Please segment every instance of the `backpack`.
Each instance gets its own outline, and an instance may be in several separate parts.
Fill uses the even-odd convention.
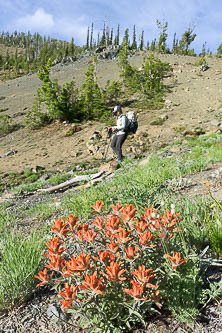
[[[130,111],[126,113],[127,123],[126,131],[127,133],[131,133],[135,134],[138,128],[138,126],[137,113],[134,111]]]

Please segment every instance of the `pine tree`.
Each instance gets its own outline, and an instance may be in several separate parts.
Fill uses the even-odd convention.
[[[68,53],[69,55],[69,56],[73,57],[75,53],[75,50],[74,39],[72,36],[71,42],[70,42],[68,47],[69,49]]]
[[[101,38],[100,45],[102,47],[106,45],[106,31],[105,22],[104,24],[103,33]]]
[[[143,30],[141,35],[140,42],[140,46],[139,47],[140,51],[143,51],[144,49],[144,32]]]
[[[162,53],[166,53],[167,48],[166,45],[167,35],[168,37],[167,30],[168,24],[167,22],[163,22],[161,23],[158,19],[157,21],[157,25],[160,32],[158,43],[157,50],[158,48],[158,52]]]
[[[117,46],[121,45],[119,44],[120,30],[120,26],[118,23],[117,31],[114,41],[114,45]]]
[[[92,22],[91,28],[90,41],[90,47],[89,47],[91,51],[93,48],[93,24]]]
[[[96,119],[98,120],[102,115],[104,111],[105,107],[104,100],[103,102],[102,94],[97,82],[95,73],[95,69],[94,64],[90,64],[86,73],[85,74],[86,77],[82,86],[82,93],[81,97],[82,111],[85,119],[90,119],[88,120]]]
[[[109,45],[113,45],[113,27],[111,30],[109,42]]]
[[[86,44],[86,48],[88,51],[89,47],[89,28],[88,26],[87,35]]]
[[[127,28],[124,33],[124,35],[122,45],[124,44],[125,45],[129,48],[129,42],[130,44],[129,37],[129,29]]]
[[[188,55],[188,50],[190,45],[194,40],[196,38],[196,34],[193,34],[193,32],[194,28],[188,27],[188,29],[184,32],[180,41],[179,40],[179,44],[178,51],[179,49],[179,54],[186,55]]]
[[[155,51],[156,49],[156,39],[152,40],[150,47],[151,52],[152,51]]]
[[[131,47],[131,49],[136,50],[137,49],[136,34],[136,29],[134,24],[133,29],[133,41]]]

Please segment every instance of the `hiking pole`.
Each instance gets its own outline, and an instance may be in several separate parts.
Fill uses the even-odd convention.
[[[107,137],[105,147],[104,159],[106,160],[106,157],[108,152],[112,137],[112,128],[109,128],[107,131]],[[109,139],[111,140],[108,140]]]

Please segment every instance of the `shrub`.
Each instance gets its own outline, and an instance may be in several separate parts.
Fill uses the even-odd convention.
[[[198,66],[202,66],[203,65],[208,67],[208,65],[205,57],[203,56],[199,57],[195,62],[194,65],[198,67]]]
[[[93,207],[93,212],[99,214],[87,222],[81,222],[74,216],[70,215],[68,219],[58,219],[54,221],[52,230],[55,235],[46,244],[48,248],[45,255],[49,259],[44,269],[35,277],[41,281],[38,286],[50,284],[58,291],[58,297],[64,311],[79,313],[81,326],[92,328],[92,331],[112,332],[115,328],[122,329],[129,328],[139,321],[143,323],[147,313],[159,311],[168,298],[174,300],[180,288],[187,291],[189,284],[186,279],[186,273],[192,271],[192,261],[184,264],[184,279],[180,279],[181,265],[187,261],[181,254],[182,244],[175,240],[174,234],[180,231],[177,227],[181,219],[172,209],[159,212],[152,207],[145,209],[144,215],[137,217],[137,211],[132,204],[122,205],[118,203],[112,207],[112,211],[108,215],[100,214],[104,204],[99,199]],[[191,302],[187,294],[180,294],[180,303],[189,306]],[[193,274],[189,273],[193,280],[195,280]],[[177,292],[171,292],[173,287]]]
[[[17,126],[16,126],[11,118],[7,115],[0,115],[0,136],[5,135],[15,130]]]
[[[217,55],[216,53],[217,57],[220,57],[218,58],[222,57],[222,44],[220,44],[217,49]]]

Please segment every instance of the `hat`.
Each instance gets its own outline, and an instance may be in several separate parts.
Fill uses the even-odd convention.
[[[122,110],[120,105],[118,105],[114,107],[113,114],[115,114],[119,111],[123,111]]]

